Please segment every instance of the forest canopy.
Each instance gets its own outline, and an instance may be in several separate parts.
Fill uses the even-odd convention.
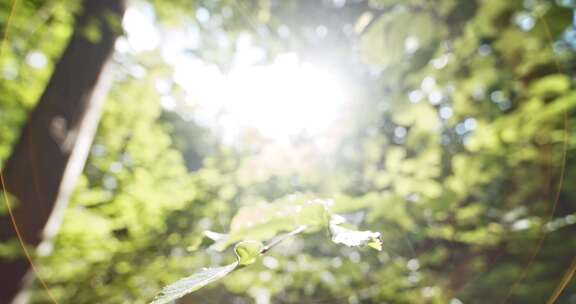
[[[0,166],[3,174],[0,225],[0,303],[151,303],[159,294],[176,303],[466,303],[576,303],[576,130],[576,1],[566,0],[165,0],[121,0],[0,0]],[[22,231],[22,237],[14,233],[11,218]]]

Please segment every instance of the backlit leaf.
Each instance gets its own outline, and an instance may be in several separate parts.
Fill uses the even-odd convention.
[[[308,200],[303,198],[294,200],[288,199],[273,203],[241,208],[232,221],[230,227],[229,237],[215,243],[212,248],[220,251],[237,242],[248,239],[262,241],[268,240],[274,237],[281,232],[292,231],[301,226],[312,227],[326,227],[328,224],[329,214],[328,209],[332,205],[332,201],[328,200]]]
[[[337,224],[332,223],[330,226],[330,230],[332,234],[332,240],[334,243],[341,244],[351,247],[368,246],[379,251],[383,250],[382,249],[382,241],[380,232],[365,231],[361,231],[345,228]]]
[[[237,244],[234,249],[237,256],[239,265],[247,265],[251,264],[255,262],[257,257],[261,254],[264,247],[263,242],[255,241],[244,241]]]
[[[160,293],[150,304],[161,304],[168,303],[181,297],[187,294],[195,291],[217,280],[222,278],[234,270],[238,266],[238,262],[233,263],[225,266],[212,268],[206,268],[188,277],[182,279],[163,288]]]

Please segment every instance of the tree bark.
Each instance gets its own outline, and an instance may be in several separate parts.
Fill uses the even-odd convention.
[[[125,9],[124,0],[84,0],[79,14],[76,19],[74,32],[68,45],[56,66],[49,82],[36,107],[31,113],[19,139],[10,157],[5,164],[3,171],[7,191],[14,197],[17,203],[13,211],[20,232],[28,246],[44,251],[51,246],[46,246],[57,232],[70,195],[82,170],[99,121],[102,105],[110,83],[107,71],[116,38],[120,33],[121,19]],[[14,260],[0,262],[0,303],[11,303],[23,286],[23,278],[31,267],[23,256]],[[0,243],[17,237],[9,219],[6,215],[0,219]]]

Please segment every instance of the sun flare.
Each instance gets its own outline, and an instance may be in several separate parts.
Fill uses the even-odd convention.
[[[280,55],[271,65],[253,65],[233,69],[227,74],[222,74],[215,67],[199,62],[193,63],[188,68],[186,64],[177,65],[175,79],[187,91],[187,102],[194,106],[194,116],[226,134],[233,137],[242,130],[249,129],[257,130],[264,137],[277,140],[284,140],[296,135],[303,134],[313,137],[322,134],[337,120],[345,99],[343,88],[335,74],[317,67],[309,63],[301,63],[295,54]]]
[[[340,116],[347,98],[342,81],[337,69],[322,67],[309,62],[304,62],[294,53],[279,54],[270,64],[258,64],[264,57],[263,50],[253,44],[249,36],[241,35],[237,46],[234,63],[229,72],[223,73],[216,65],[202,60],[189,53],[186,49],[194,48],[199,38],[195,31],[166,31],[161,39],[153,26],[155,17],[152,8],[145,6],[137,8],[129,8],[123,24],[127,31],[127,38],[119,40],[116,47],[119,52],[140,52],[160,47],[163,59],[174,68],[173,81],[186,91],[185,104],[192,109],[190,115],[198,122],[220,132],[224,139],[233,141],[245,130],[255,130],[264,138],[285,141],[294,136],[301,135],[316,137],[328,130]],[[165,110],[177,110],[183,109],[166,88],[166,81],[159,80],[157,87],[163,96],[162,105]]]

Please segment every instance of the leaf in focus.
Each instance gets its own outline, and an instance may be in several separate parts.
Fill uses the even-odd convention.
[[[222,278],[234,270],[238,266],[238,262],[233,263],[225,266],[212,268],[206,268],[188,277],[182,279],[163,288],[160,293],[150,304],[161,304],[168,303],[182,297],[187,294],[193,292],[202,288],[208,284]]]
[[[261,253],[264,248],[263,242],[255,241],[244,241],[239,243],[235,246],[234,250],[237,256],[239,265],[246,265],[253,264]]]
[[[203,232],[205,236],[206,237],[210,239],[215,242],[221,241],[227,239],[228,235],[216,232],[210,231],[211,230],[207,230]]]
[[[367,246],[372,248],[378,251],[381,251],[382,249],[382,241],[380,237],[377,238],[372,240],[367,243]]]
[[[330,225],[330,230],[332,234],[332,241],[337,244],[342,244],[350,247],[367,246],[380,251],[382,250],[382,241],[380,232],[365,231],[361,231],[345,228],[339,225],[343,222],[339,220],[335,221],[333,219]]]
[[[262,241],[275,237],[278,233],[286,231],[292,231],[301,226],[314,227],[324,227],[328,225],[329,214],[328,209],[333,203],[332,201],[319,199],[311,200],[298,198],[294,199],[283,200],[273,203],[256,206],[250,206],[241,208],[231,221],[229,237],[214,244],[213,248],[220,251],[233,244],[242,240],[248,239]]]

